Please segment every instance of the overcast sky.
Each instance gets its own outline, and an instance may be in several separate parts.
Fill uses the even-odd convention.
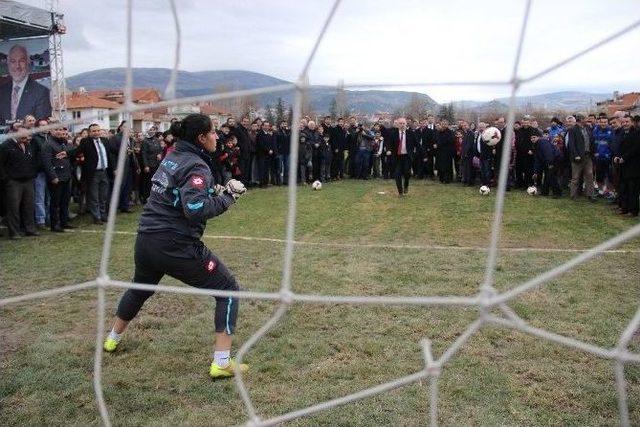
[[[346,82],[406,82],[466,80],[508,80],[512,71],[517,41],[525,6],[525,0],[343,0],[313,63],[309,75],[311,84],[335,84],[342,79]],[[332,0],[273,0],[265,1],[229,0],[176,0],[183,34],[181,69],[189,71],[228,69],[251,70],[290,81],[297,77],[332,5]],[[519,75],[526,77],[551,65],[640,19],[640,2],[636,0],[533,0]],[[67,76],[100,68],[125,66],[125,0],[59,0],[69,30],[63,41],[65,70]],[[519,94],[533,94],[564,90],[582,90],[592,92],[640,90],[640,28],[594,51],[565,67],[523,87]],[[134,0],[134,67],[172,67],[175,34],[168,0]],[[482,87],[431,87],[410,89],[428,93],[438,102],[466,99],[485,100],[508,95],[508,88]],[[44,0],[26,0],[31,5],[43,7]]]

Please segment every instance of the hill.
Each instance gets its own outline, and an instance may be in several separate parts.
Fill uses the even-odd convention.
[[[240,70],[219,70],[195,72],[179,71],[176,90],[178,96],[195,96],[234,90],[243,90],[288,83],[289,82],[259,73]],[[427,95],[411,92],[395,91],[365,90],[363,91],[346,91],[346,101],[351,109],[364,113],[374,113],[380,111],[392,112],[401,108],[409,102],[414,95],[432,109],[437,108],[437,103]],[[88,90],[101,89],[121,89],[125,83],[125,68],[108,68],[78,74],[67,79],[67,86],[72,90],[82,87]],[[163,68],[134,68],[133,73],[134,87],[154,87],[162,92],[169,81],[171,70]],[[309,101],[313,109],[321,113],[328,112],[332,101],[336,94],[336,88],[327,86],[312,86],[309,92]],[[293,100],[293,92],[262,95],[258,97],[258,103],[262,106],[267,104],[274,105],[280,96],[289,105]]]

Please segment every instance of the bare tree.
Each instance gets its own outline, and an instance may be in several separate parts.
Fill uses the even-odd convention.
[[[256,96],[244,96],[246,97],[241,97],[239,101],[238,114],[239,117],[248,117],[252,120],[256,114],[258,104]]]
[[[419,94],[413,93],[408,103],[404,106],[403,111],[405,115],[414,119],[418,119],[418,120],[427,115],[427,104],[425,100],[420,99]]]

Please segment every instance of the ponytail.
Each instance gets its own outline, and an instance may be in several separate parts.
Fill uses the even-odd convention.
[[[212,124],[211,120],[208,116],[201,114],[190,114],[182,120],[173,122],[168,132],[176,138],[184,140],[193,144],[197,144],[198,135],[205,135],[212,131]]]

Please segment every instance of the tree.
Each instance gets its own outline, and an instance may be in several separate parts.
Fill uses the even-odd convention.
[[[347,96],[346,92],[344,88],[344,82],[340,80],[337,90],[335,99],[336,105],[336,116],[346,118],[349,114],[349,109],[347,105]]]
[[[426,101],[420,99],[419,94],[413,93],[409,101],[402,110],[406,113],[405,114],[413,119],[419,119],[427,115],[427,110]]]
[[[454,122],[456,120],[455,113],[455,109],[453,103],[449,103],[448,110],[448,119],[450,122]]]
[[[524,106],[524,113],[527,114],[531,114],[534,109],[533,102],[532,104],[531,99],[528,99]]]
[[[267,121],[273,125],[274,123],[275,125],[275,117],[272,110],[271,106],[268,103],[265,107],[266,113],[266,121]]]
[[[279,97],[275,108],[276,114],[275,112],[276,116],[275,118],[277,122],[278,123],[282,122],[285,118],[285,107],[284,102],[281,97]]]
[[[308,116],[312,117],[314,116],[314,112],[310,101],[309,91],[308,90],[304,90],[302,91],[301,102],[301,112],[302,116]]]
[[[290,127],[294,126],[293,125],[292,123],[293,117],[293,107],[291,104],[290,107],[289,107],[286,119]]]
[[[213,93],[219,94],[227,92],[229,92],[233,89],[230,86],[224,83],[219,83],[221,84],[217,84],[214,88]],[[230,98],[222,100],[217,104],[228,109],[233,110],[235,106],[234,103],[235,105],[234,99]]]
[[[330,105],[329,114],[334,121],[338,116],[338,108],[336,98],[333,98]]]
[[[438,114],[440,118],[446,119],[451,123],[455,121],[455,114],[454,107],[452,103],[447,103],[449,104],[442,104],[440,107],[439,114]]]
[[[239,106],[239,117],[248,117],[252,120],[255,115],[257,108],[257,100],[255,96],[245,96],[240,99]]]

